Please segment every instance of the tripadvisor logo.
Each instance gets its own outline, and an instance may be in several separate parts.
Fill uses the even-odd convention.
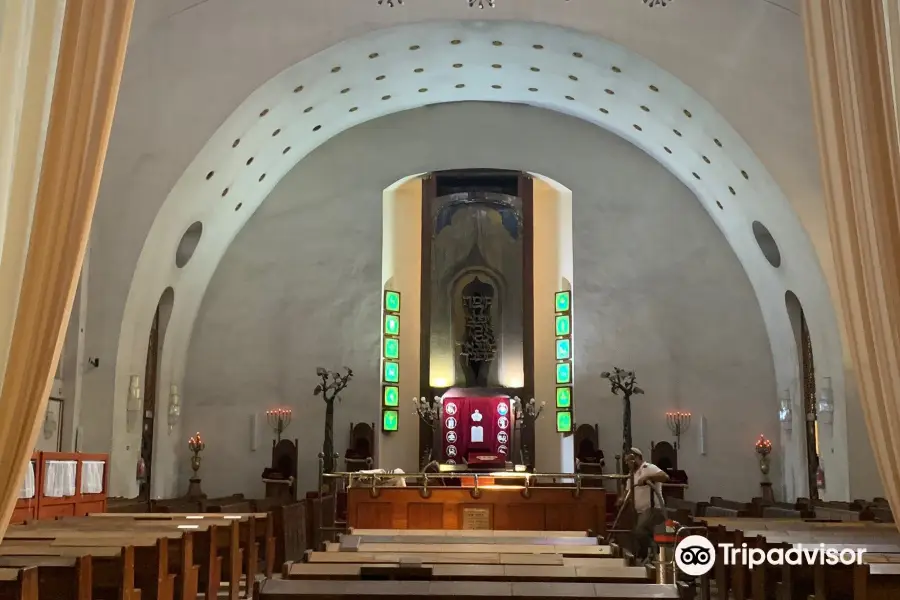
[[[827,547],[823,544],[808,546],[799,544],[790,549],[775,548],[766,551],[760,548],[749,548],[745,542],[739,548],[732,544],[720,544],[724,565],[746,565],[749,569],[766,564],[775,566],[786,565],[847,565],[862,564],[866,549],[856,548],[839,548]],[[675,563],[682,572],[689,576],[701,576],[711,571],[717,558],[715,546],[705,537],[694,535],[681,540],[675,548]]]

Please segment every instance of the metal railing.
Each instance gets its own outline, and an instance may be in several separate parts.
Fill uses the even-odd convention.
[[[337,494],[352,488],[367,488],[374,499],[380,495],[380,490],[401,487],[417,489],[422,498],[430,498],[432,487],[443,487],[437,481],[469,479],[474,482],[469,492],[473,499],[481,498],[483,489],[517,489],[523,498],[529,498],[533,490],[546,489],[569,489],[575,498],[580,497],[586,483],[593,481],[615,481],[617,493],[621,494],[628,479],[632,479],[632,487],[634,487],[634,474],[570,473],[539,473],[508,471],[478,473],[474,472],[399,473],[325,472],[325,455],[321,452],[318,456],[318,489],[321,497],[327,491],[333,494],[331,526],[324,525],[324,502],[318,502],[320,538],[329,533],[347,533],[348,523],[338,519]],[[504,480],[508,483],[486,487],[481,482],[486,478],[493,480]],[[612,534],[630,531],[612,528],[607,531],[607,540],[611,539]],[[632,510],[635,511],[634,494],[628,494]],[[404,486],[398,486],[395,482],[400,479],[404,480]],[[333,456],[335,464],[339,456],[336,452]]]

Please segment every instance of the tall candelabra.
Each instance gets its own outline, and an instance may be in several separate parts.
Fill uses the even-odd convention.
[[[191,461],[191,466],[193,474],[189,481],[189,487],[187,495],[189,499],[200,499],[205,498],[205,494],[201,490],[201,480],[198,474],[201,464],[201,453],[205,448],[206,445],[198,431],[195,435],[190,437],[188,443],[188,447],[192,454]]]
[[[691,420],[691,412],[674,411],[666,412],[666,419],[668,427],[672,432],[676,439],[675,448],[680,450],[680,438],[682,434],[686,433],[690,426]]]
[[[631,396],[637,394],[644,394],[644,390],[636,385],[636,376],[634,371],[630,371],[614,367],[612,372],[602,372],[600,377],[608,380],[610,384],[612,394],[623,396],[623,456],[628,454],[632,446],[631,413]]]
[[[266,411],[267,421],[275,434],[276,438],[276,443],[281,441],[282,434],[289,425],[292,419],[292,409],[278,408]]]

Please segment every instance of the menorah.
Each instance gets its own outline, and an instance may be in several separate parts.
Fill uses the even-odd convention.
[[[292,419],[292,409],[279,408],[266,411],[267,421],[269,425],[273,430],[276,436],[276,443],[281,441],[282,434],[289,425]]]
[[[424,396],[420,398],[413,398],[413,402],[415,406],[415,414],[417,414],[421,421],[431,428],[434,429],[439,422],[442,409],[442,399],[436,395],[430,403]]]
[[[666,413],[666,420],[669,428],[676,438],[675,448],[680,450],[680,438],[682,434],[686,433],[690,426],[691,420],[691,412],[673,411]]]

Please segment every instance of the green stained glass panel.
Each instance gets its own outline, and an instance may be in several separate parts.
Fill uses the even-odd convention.
[[[383,406],[388,407],[395,407],[399,406],[399,388],[396,386],[385,386],[383,390]]]
[[[383,416],[382,429],[386,432],[393,432],[398,430],[399,414],[399,410],[383,410]]]
[[[556,407],[560,409],[570,409],[572,406],[572,389],[569,387],[556,387]]]
[[[389,359],[399,359],[399,340],[395,338],[384,338],[384,358]]]
[[[569,336],[571,333],[571,319],[569,315],[561,315],[556,317],[556,336]]]
[[[399,335],[400,323],[399,316],[390,314],[385,316],[384,327],[384,334],[391,336],[395,336]]]
[[[572,413],[569,411],[557,411],[557,433],[567,433],[571,432],[573,428],[572,417]]]
[[[563,362],[556,365],[556,382],[558,385],[569,384],[572,382],[572,365],[568,362]]]
[[[563,339],[556,339],[556,360],[567,360],[571,358],[571,341],[568,337]]]
[[[557,292],[555,296],[555,310],[560,313],[567,312],[571,309],[571,291],[563,291],[561,292]]]
[[[400,311],[400,293],[393,291],[385,291],[384,308],[386,312],[392,312],[396,313]]]
[[[384,381],[390,383],[399,383],[399,367],[398,363],[390,361],[384,361]]]

